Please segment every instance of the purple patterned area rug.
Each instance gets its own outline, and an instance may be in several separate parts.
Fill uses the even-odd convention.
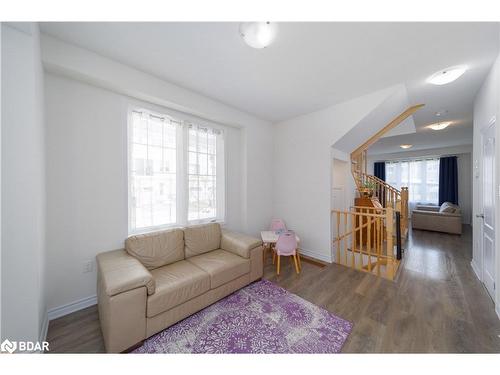
[[[144,344],[132,353],[339,353],[352,329],[352,323],[340,318],[325,310],[291,293],[269,281],[263,280],[251,284],[146,340]]]

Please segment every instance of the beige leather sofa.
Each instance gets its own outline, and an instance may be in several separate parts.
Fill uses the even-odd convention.
[[[261,278],[263,273],[262,244],[260,240],[244,235],[222,230],[217,222],[204,225],[163,231],[129,237],[126,241],[124,249],[102,253],[97,256],[98,276],[97,291],[100,322],[107,352],[121,352],[136,346],[149,337],[254,281]]]
[[[413,209],[411,220],[413,229],[418,229],[441,232],[453,234],[462,234],[462,215],[459,207],[446,202],[441,206],[434,206],[418,205],[414,211]]]

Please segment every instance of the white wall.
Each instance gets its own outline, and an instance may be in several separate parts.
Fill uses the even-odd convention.
[[[334,158],[332,164],[332,180],[333,198],[335,197],[337,192],[341,193],[343,195],[339,195],[336,200],[332,198],[332,203],[331,208],[344,209],[348,209],[349,205],[349,201],[347,197],[349,185],[349,181],[353,177],[349,178],[350,168],[350,163],[342,159]]]
[[[353,204],[356,193],[356,189],[354,180],[352,176],[350,154],[339,150],[335,148],[332,148],[332,176],[331,183],[332,189],[342,186],[345,192],[344,201],[340,207],[334,203],[332,194],[332,202],[331,209],[348,209]]]
[[[217,102],[84,50],[44,37],[43,58],[46,69],[47,148],[47,181],[48,213],[47,217],[49,286],[48,306],[51,310],[95,295],[96,279],[95,271],[83,274],[83,263],[94,258],[97,253],[123,247],[124,240],[127,236],[127,145],[126,141],[127,111],[130,103],[138,103],[156,110],[171,113],[181,111],[224,125],[227,129],[226,138],[227,173],[226,178],[226,223],[229,228],[256,235],[270,222],[272,206],[272,132],[270,124]]]
[[[14,340],[38,340],[43,334],[45,318],[45,236],[45,156],[43,110],[43,76],[40,56],[38,26],[34,24],[7,24],[3,23],[2,28],[2,133],[1,161],[2,203],[2,231],[2,288],[1,292],[2,304],[2,337]]]
[[[272,213],[272,191],[271,184],[267,182],[272,180],[272,127],[270,123],[240,111],[217,101],[152,76],[89,51],[63,42],[43,34],[42,39],[42,58],[46,71],[67,76],[141,100],[190,114],[225,125],[242,128],[242,154],[241,177],[243,185],[241,201],[242,221],[243,229],[248,233],[257,235],[264,224],[270,221]]]
[[[2,71],[1,67],[2,55],[2,24],[0,21],[0,340],[2,337],[2,299],[1,295],[2,291],[2,271],[1,273],[2,267],[2,220],[1,222],[2,214],[1,216],[2,208],[1,204],[2,198],[1,200],[2,194],[1,187],[2,183],[1,174],[2,176],[1,169],[1,164],[2,146],[1,148],[2,141],[1,130],[3,126],[2,113]]]
[[[274,125],[274,147],[273,212],[276,217],[283,218],[289,227],[297,231],[301,239],[300,249],[305,254],[328,262],[332,262],[330,213],[331,201],[332,145],[364,117],[380,104],[385,99],[393,93],[394,88],[384,90],[305,115],[279,123]]]
[[[429,156],[433,156],[437,157],[447,155],[456,155],[458,167],[458,191],[459,201],[458,203],[462,210],[462,222],[465,224],[471,224],[472,210],[472,164],[471,159],[472,147],[468,145],[454,147],[422,150],[410,151],[396,153],[372,155],[368,155],[368,161],[367,172],[373,175],[374,165],[374,161],[388,161],[417,158]]]
[[[497,191],[500,191],[499,181],[500,177],[500,126],[499,122],[500,116],[500,55],[496,60],[487,78],[476,96],[474,104],[474,132],[472,164],[474,169],[477,165],[478,170],[482,171],[481,158],[482,153],[481,142],[481,131],[491,123],[489,122],[496,118],[496,177],[495,186],[497,186]],[[482,212],[481,198],[481,188],[480,181],[481,177],[477,178],[474,177],[473,182],[473,255],[472,266],[481,279],[482,261],[482,255],[480,250],[481,232],[482,220],[474,216]],[[496,211],[496,228],[495,233],[497,234],[496,243],[496,292],[495,301],[497,314],[500,316],[500,237],[500,206],[498,203],[499,196],[497,194]]]
[[[1,261],[2,257],[2,240],[1,231],[2,227],[1,218],[1,195],[2,197],[1,190],[1,169],[0,171],[0,340],[2,337],[2,300],[1,296],[2,288],[2,271],[1,273],[2,265]],[[2,55],[2,24],[0,21],[0,167],[1,165],[1,158],[2,150],[1,146],[2,140],[1,133],[2,125],[1,127],[2,121],[2,95],[1,97],[2,89],[2,71],[1,67]]]
[[[130,105],[137,105],[168,113],[175,116],[175,112],[153,106],[116,93],[68,78],[46,74],[47,166],[47,215],[49,292],[48,305],[51,309],[95,294],[95,273],[82,273],[84,262],[94,259],[97,253],[123,247],[124,239],[128,236],[127,157],[127,113]],[[226,219],[227,228],[242,230],[241,205],[241,129],[226,127]]]
[[[400,84],[392,87],[392,93],[372,111],[368,114],[335,143],[335,149],[345,152],[349,154],[360,146],[372,136],[387,125],[391,121],[410,107],[406,85]],[[415,127],[412,116],[410,116],[395,128],[391,130],[381,138],[391,135],[397,135],[410,134],[415,132]]]

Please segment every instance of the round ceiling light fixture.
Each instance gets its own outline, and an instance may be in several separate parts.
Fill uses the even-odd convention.
[[[408,149],[412,147],[412,145],[410,144],[403,144],[399,146],[403,149]]]
[[[451,125],[451,121],[446,121],[448,122],[440,122],[426,126],[426,127],[431,129],[434,130],[442,130],[446,128],[450,125]]]
[[[240,35],[246,43],[252,48],[261,49],[266,47],[273,43],[277,35],[278,27],[276,23],[266,22],[244,22],[240,24],[239,31]]]
[[[444,85],[450,83],[454,81],[464,74],[468,67],[464,65],[456,66],[447,68],[435,73],[427,79],[427,82],[436,85]]]
[[[435,116],[440,117],[441,117],[447,114],[448,112],[449,111],[445,109],[441,109],[443,110],[440,110],[436,112],[435,111]]]

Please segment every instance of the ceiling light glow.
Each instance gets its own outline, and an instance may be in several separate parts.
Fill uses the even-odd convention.
[[[278,27],[276,23],[266,22],[245,22],[241,23],[239,29],[240,35],[247,44],[252,47],[257,49],[261,49],[266,47],[273,43],[277,35]]]
[[[440,122],[426,126],[426,127],[431,129],[434,130],[442,130],[448,127],[452,123],[449,121],[447,122]]]
[[[412,145],[410,144],[403,144],[399,146],[404,149],[408,149],[412,147]]]
[[[464,74],[467,69],[467,67],[463,65],[459,66],[455,66],[447,68],[435,73],[427,79],[427,82],[436,85],[444,85],[450,83],[454,81]]]

